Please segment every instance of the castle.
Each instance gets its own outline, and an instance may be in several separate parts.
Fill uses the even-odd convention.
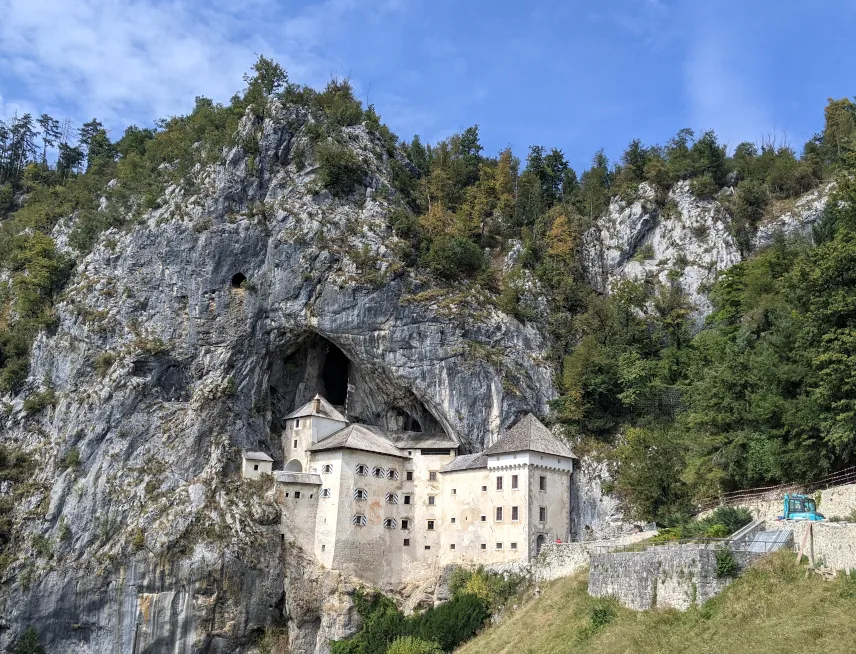
[[[312,554],[320,564],[380,585],[401,583],[449,564],[490,564],[530,562],[545,543],[569,538],[574,453],[530,413],[481,453],[458,456],[458,443],[445,434],[388,431],[375,426],[353,423],[319,395],[287,416],[281,440],[286,463],[283,471],[272,471],[272,458],[262,452],[244,452],[243,475],[252,478],[271,472],[275,480],[275,495],[282,508],[281,538]]]

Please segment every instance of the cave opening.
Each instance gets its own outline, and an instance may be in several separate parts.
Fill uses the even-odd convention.
[[[348,387],[349,359],[341,350],[332,343],[328,343],[327,353],[325,357],[321,376],[326,394],[326,399],[332,404],[338,406],[344,406],[346,402]]]
[[[247,280],[246,276],[242,273],[239,272],[232,276],[231,282],[231,286],[233,289],[237,289],[241,288],[243,283]]]

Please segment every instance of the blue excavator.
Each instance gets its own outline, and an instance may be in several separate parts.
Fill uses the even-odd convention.
[[[808,496],[796,494],[785,494],[783,502],[783,515],[777,517],[780,520],[799,520],[820,521],[825,519],[823,515],[817,511],[816,502]]]

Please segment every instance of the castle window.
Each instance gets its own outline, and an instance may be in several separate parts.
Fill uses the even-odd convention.
[[[368,500],[368,492],[364,489],[358,488],[354,490],[354,499],[359,501],[360,500]]]
[[[517,544],[516,542],[512,542],[511,544],[510,542],[510,549],[515,550],[517,549]]]
[[[425,550],[429,550],[432,548],[428,545],[427,545],[425,546],[424,547]]]
[[[455,544],[453,543],[451,544],[450,545],[450,550],[455,550]]]
[[[486,485],[481,487],[482,492],[486,492],[487,491],[487,487]]]
[[[394,480],[398,480],[399,478],[399,474],[397,470],[393,469],[388,469],[386,475],[387,479]]]
[[[451,518],[451,523],[454,524],[456,523],[456,518],[454,517]]]
[[[539,507],[539,521],[542,522],[546,522],[547,518],[547,508],[545,507]]]
[[[255,464],[253,469],[255,470],[253,471],[257,471],[259,469],[259,465],[257,464]]]
[[[431,495],[429,496],[428,497],[428,505],[430,506],[434,506],[435,504],[435,496]]]
[[[495,547],[497,550],[501,550],[503,548],[503,544],[501,542],[497,542],[495,545]]]
[[[300,428],[300,420],[299,418],[295,420],[294,427],[296,429]]]
[[[293,448],[297,448],[298,441],[296,440],[298,439],[294,439],[293,442]]]
[[[386,518],[383,524],[384,528],[389,529],[395,529],[396,527],[396,520],[393,518]]]
[[[480,517],[482,522],[486,522],[486,515],[481,515]]]
[[[496,479],[496,490],[498,491],[502,491],[503,489],[503,477],[499,475]]]
[[[512,475],[511,478],[511,489],[513,490],[517,490],[518,488],[518,475]]]
[[[301,492],[299,491],[295,491],[294,495],[295,499],[300,499],[301,497]]]
[[[435,471],[429,471],[429,481],[433,482],[437,481],[437,472]]]
[[[409,495],[404,495],[403,498],[403,503],[406,505],[410,505],[411,503],[411,496]]]
[[[503,508],[501,507],[496,507],[496,521],[502,521],[503,519]]]
[[[352,520],[352,523],[357,526],[366,526],[367,522],[366,516],[361,514],[355,514]]]
[[[289,497],[290,495],[289,491],[288,493],[287,491],[285,494],[285,497]]]
[[[403,539],[403,546],[408,547],[410,546],[410,540],[409,538],[407,539]]]
[[[409,519],[402,519],[401,522],[401,529],[404,530],[408,530],[409,528]]]
[[[486,550],[486,543],[481,543],[480,547],[482,550]]]
[[[428,520],[427,523],[427,528],[429,531],[434,530],[435,521],[433,520]]]
[[[332,465],[330,464],[324,464],[322,467],[322,473],[327,474],[332,473],[333,469]]]
[[[380,467],[374,467],[372,471],[372,475],[377,478],[384,478],[385,474],[384,468]]]
[[[547,480],[546,476],[540,476],[539,481],[539,490],[542,491],[546,491],[547,489]]]
[[[321,550],[323,553],[326,549],[326,546],[327,545],[323,544],[321,546]]]
[[[366,476],[369,474],[369,470],[367,465],[363,464],[358,464],[356,467],[356,474],[364,476]]]
[[[451,492],[452,495],[456,495],[456,490],[457,489],[453,488],[452,487]]]
[[[331,496],[331,489],[327,488],[325,488],[321,490],[320,497],[323,498],[330,498]]]
[[[391,493],[391,492],[386,494],[386,503],[391,504],[398,504],[398,495],[395,493]]]
[[[406,480],[409,481],[413,481],[413,471],[406,471]]]
[[[512,521],[518,521],[519,519],[519,507],[517,506],[513,506],[511,510],[511,517]]]

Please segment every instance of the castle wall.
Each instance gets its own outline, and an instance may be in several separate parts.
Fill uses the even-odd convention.
[[[298,473],[294,474],[277,472],[274,488],[275,498],[281,509],[281,524],[280,533],[283,541],[300,548],[310,554],[314,552],[316,539],[316,519],[318,507],[318,495],[320,486],[317,482],[317,475],[305,473]]]
[[[352,499],[353,488],[343,483],[343,452],[339,450],[313,452],[311,466],[321,478],[321,486],[318,496],[318,506],[316,518],[314,523],[315,533],[314,553],[318,561],[327,568],[333,568],[334,562],[335,546],[342,503],[342,492]],[[324,490],[329,490],[329,497],[323,497]]]
[[[571,475],[567,470],[544,466],[540,463],[530,466],[529,485],[529,514],[531,518],[529,523],[528,546],[531,557],[536,556],[538,551],[537,545],[539,536],[543,536],[544,544],[559,540],[566,542],[570,540],[571,520]],[[541,507],[546,508],[546,521],[541,520]],[[545,477],[546,490],[541,490],[541,477]],[[550,463],[550,457],[545,455],[543,463]]]

